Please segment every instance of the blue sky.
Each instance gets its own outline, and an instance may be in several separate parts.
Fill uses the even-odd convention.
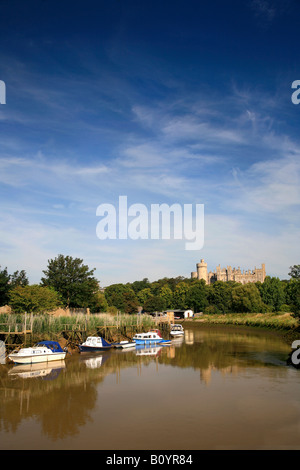
[[[299,264],[300,142],[300,106],[292,103],[292,81],[300,79],[299,4],[297,0],[159,1],[25,1],[11,0],[0,4],[0,79],[6,83],[6,104],[0,104],[0,264],[10,272],[25,269],[31,283],[39,282],[48,261],[60,254],[82,258],[94,271],[102,286],[118,282],[130,282],[147,277],[152,281],[162,277],[188,276],[202,257],[212,270],[218,265],[252,269],[264,262],[269,275],[288,279],[289,265]],[[186,251],[184,240],[99,240],[96,235],[98,205],[108,203],[117,206],[120,195],[127,195],[129,205],[139,202],[149,208],[155,203],[205,204],[204,247],[199,251]]]

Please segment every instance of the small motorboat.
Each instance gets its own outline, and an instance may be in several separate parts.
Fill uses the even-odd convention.
[[[118,342],[120,343],[115,343],[114,346],[116,348],[129,348],[136,347],[136,343],[134,342],[129,341],[125,340],[123,341]]]
[[[92,336],[88,336],[85,342],[78,346],[81,353],[82,352],[91,352],[95,351],[95,352],[109,349],[113,347],[113,344],[108,343],[104,338],[96,336],[96,337]]]
[[[66,352],[61,347],[58,342],[54,341],[41,341],[32,347],[26,348],[22,348],[17,352],[13,352],[7,356],[8,358],[17,364],[33,364],[43,362],[47,362],[59,360],[63,360],[66,356]]]
[[[137,345],[144,344],[157,344],[168,343],[169,345],[169,341],[163,339],[159,330],[155,329],[153,329],[146,333],[138,333],[134,335],[132,339]]]
[[[184,329],[181,324],[171,324],[171,326],[170,335],[176,337],[185,335],[184,334]]]

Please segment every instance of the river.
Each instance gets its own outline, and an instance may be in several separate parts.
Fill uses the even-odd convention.
[[[279,449],[300,449],[300,370],[288,365],[286,360],[291,349],[278,335],[251,328],[197,326],[185,326],[185,338],[172,341],[172,345],[142,350],[111,350],[95,354],[86,353],[70,355],[62,362],[29,366],[0,365],[1,388],[0,395],[0,449],[58,450],[62,449],[103,450],[150,450]]]

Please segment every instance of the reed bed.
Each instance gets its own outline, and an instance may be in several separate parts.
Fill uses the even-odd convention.
[[[87,315],[81,314],[69,316],[61,316],[57,317],[47,314],[37,314],[32,316],[27,315],[27,326],[32,323],[32,333],[40,335],[59,334],[64,331],[80,331],[95,332],[99,329],[105,327],[115,327],[121,329],[127,327],[135,328],[139,331],[154,327],[154,321],[152,317],[147,315],[131,315],[121,314],[117,315],[105,314],[95,314]],[[25,321],[25,314],[0,314],[0,321],[2,331],[16,331],[21,331]]]

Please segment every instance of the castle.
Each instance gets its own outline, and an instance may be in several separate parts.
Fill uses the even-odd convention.
[[[260,265],[263,266],[257,270],[255,266],[254,271],[237,269],[230,266],[221,269],[220,264],[214,272],[207,272],[207,262],[206,264],[202,258],[201,262],[196,265],[197,269],[197,272],[191,272],[191,279],[203,279],[207,284],[211,284],[217,281],[235,281],[244,284],[251,282],[258,282],[256,281],[264,282],[266,275],[265,268],[265,264]]]

